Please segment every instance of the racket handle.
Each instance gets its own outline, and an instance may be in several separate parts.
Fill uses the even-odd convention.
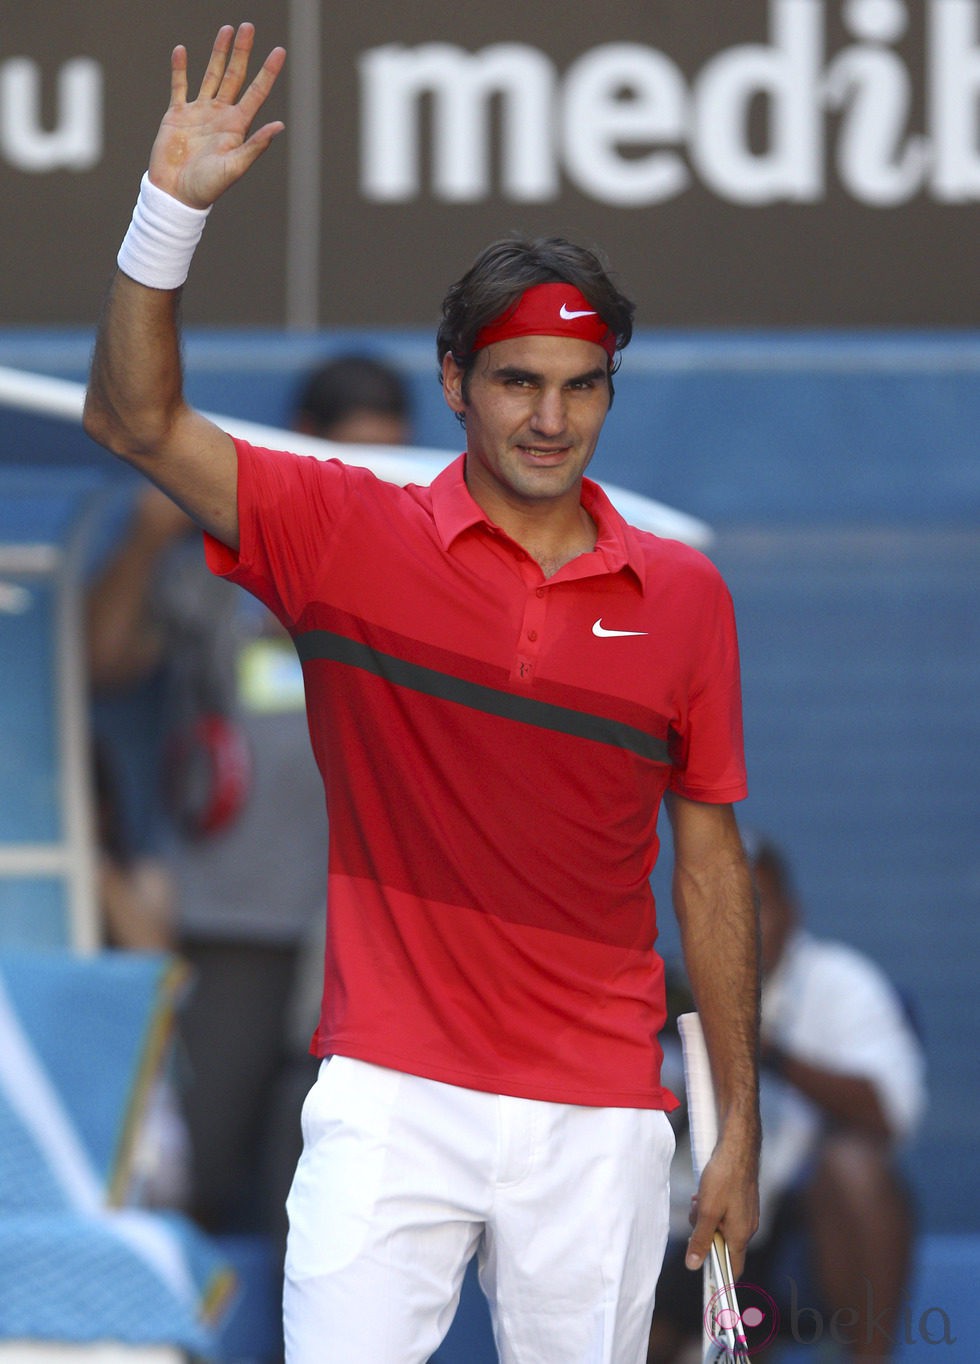
[[[706,1046],[700,1019],[697,1013],[686,1013],[678,1016],[678,1028],[681,1039],[694,1171],[695,1177],[699,1180],[717,1142],[718,1130],[714,1089]]]

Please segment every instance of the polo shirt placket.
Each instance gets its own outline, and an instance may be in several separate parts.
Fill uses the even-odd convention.
[[[521,576],[527,587],[520,631],[510,677],[511,682],[516,685],[530,686],[533,682],[538,660],[545,638],[549,599],[549,590],[534,579],[540,579],[540,570],[533,561],[526,559],[521,566]]]

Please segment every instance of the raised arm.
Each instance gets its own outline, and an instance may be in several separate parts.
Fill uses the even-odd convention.
[[[693,802],[675,795],[667,801],[673,830],[675,862],[673,891],[686,967],[704,1031],[717,1098],[720,1135],[714,1153],[702,1174],[697,1199],[696,1219],[688,1250],[687,1265],[697,1269],[707,1255],[715,1229],[721,1229],[728,1242],[736,1278],[742,1269],[746,1245],[757,1226],[760,1131],[758,1100],[759,954],[757,914],[750,872],[731,806]]]
[[[228,187],[241,178],[284,126],[274,121],[249,132],[284,63],[284,49],[273,49],[250,84],[244,84],[255,35],[252,24],[220,28],[196,99],[188,100],[186,50],[177,46],[172,57],[170,103],[153,146],[145,185],[99,324],[84,415],[85,430],[96,440],[147,475],[203,526],[232,548],[238,548],[236,456],[231,438],[188,406],[184,398],[178,315],[179,293],[205,213]]]

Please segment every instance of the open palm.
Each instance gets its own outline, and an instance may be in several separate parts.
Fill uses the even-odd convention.
[[[273,49],[250,84],[245,84],[254,38],[254,26],[245,22],[237,29],[224,25],[217,34],[197,98],[188,100],[187,49],[178,45],[172,56],[170,105],[162,121],[150,156],[149,177],[158,187],[194,208],[207,208],[254,163],[284,126],[281,122],[270,122],[249,133],[252,123],[267,98],[285,61],[285,50],[279,47]]]

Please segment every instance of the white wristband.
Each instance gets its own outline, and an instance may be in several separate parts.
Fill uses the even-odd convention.
[[[186,280],[194,252],[202,234],[210,209],[196,209],[183,203],[150,182],[148,174],[144,174],[131,223],[118,253],[117,264],[122,271],[137,282],[156,289],[169,290],[179,288]]]

